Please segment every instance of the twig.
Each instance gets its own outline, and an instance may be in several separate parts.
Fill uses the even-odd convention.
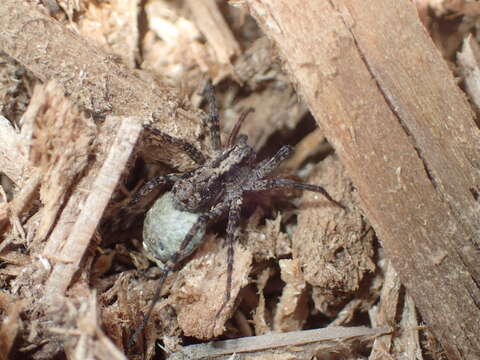
[[[377,308],[375,319],[374,326],[387,326],[395,324],[399,299],[401,284],[397,274],[389,262],[386,267],[386,271],[384,283],[382,290],[380,303]],[[370,360],[384,359],[386,354],[390,354],[390,349],[392,341],[392,334],[386,334],[375,339],[369,359]]]
[[[331,345],[324,350],[334,350],[335,347],[350,339],[367,340],[379,335],[389,330],[382,328],[371,329],[364,327],[330,327],[328,328],[281,333],[274,333],[265,335],[250,337],[246,337],[232,340],[220,341],[184,347],[181,351],[173,354],[169,357],[170,360],[183,359],[196,359],[213,358],[236,353],[249,353],[287,347],[300,347],[308,344],[325,342]]]

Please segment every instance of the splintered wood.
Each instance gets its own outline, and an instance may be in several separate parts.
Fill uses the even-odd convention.
[[[122,355],[101,332],[100,328],[92,322],[89,329],[82,327],[82,304],[78,309],[78,318],[70,313],[54,312],[67,306],[65,293],[80,265],[105,208],[115,190],[142,128],[138,119],[124,118],[108,118],[97,134],[95,125],[86,118],[63,96],[63,92],[53,82],[43,86],[37,86],[25,116],[22,129],[24,141],[29,138],[29,163],[23,165],[33,169],[29,172],[33,174],[25,185],[9,204],[12,217],[23,216],[26,207],[31,207],[36,193],[30,189],[28,198],[24,194],[33,179],[36,187],[40,187],[39,197],[44,206],[35,216],[36,222],[25,224],[28,237],[23,239],[25,247],[29,247],[33,254],[43,248],[36,262],[31,257],[15,281],[14,288],[22,294],[30,309],[36,309],[36,318],[30,320],[40,324],[37,335],[32,334],[32,342],[43,331],[55,333],[55,337],[66,335],[66,346],[74,340],[67,335],[75,334],[54,328],[68,326],[78,320],[78,329],[81,340],[74,346],[74,352],[87,354],[98,351],[109,354],[109,358],[124,359]],[[100,342],[95,346],[88,346],[85,340],[95,338]],[[55,347],[45,347],[44,354],[56,354]],[[96,307],[95,295],[91,293],[90,306]],[[74,299],[81,299],[90,292],[87,286],[87,291]],[[92,162],[90,156],[95,151],[96,159]],[[14,258],[7,256],[9,262],[15,263]],[[48,277],[44,288],[39,285]],[[17,150],[21,154],[21,149],[12,148],[11,152]],[[24,204],[20,207],[20,198]],[[75,182],[78,187],[71,186]]]
[[[74,220],[70,233],[66,234],[66,238],[55,247],[47,245],[44,255],[48,258],[60,257],[61,261],[54,265],[52,272],[46,284],[46,292],[50,294],[63,294],[70,283],[74,274],[78,269],[79,264],[87,248],[104,211],[121,176],[142,128],[137,119],[127,118],[108,118],[99,134],[99,139],[104,142],[99,144],[105,148],[103,157],[101,151],[97,152],[97,160],[100,168],[91,168],[90,177],[86,177],[88,183],[78,189],[83,193],[80,198],[73,196],[68,200],[74,202],[74,206],[65,206],[70,212],[63,213],[59,220],[60,224]],[[51,235],[56,234],[55,229]]]
[[[210,236],[197,252],[191,261],[178,273],[178,277],[171,291],[175,298],[174,305],[177,312],[179,325],[182,329],[185,335],[203,339],[210,339],[224,333],[226,321],[231,317],[236,299],[240,290],[248,284],[248,276],[251,270],[252,256],[251,252],[245,249],[237,242],[235,249],[235,259],[233,271],[231,297],[223,312],[217,317],[217,312],[225,298],[227,272],[226,271],[226,248],[221,246],[221,241]]]
[[[216,57],[221,65],[231,65],[231,59],[235,56],[240,55],[240,48],[218,8],[215,0],[187,0],[186,3],[193,15],[193,17],[199,28],[205,36],[215,51]]]
[[[378,305],[370,309],[369,312],[372,324],[377,327],[390,326],[396,323],[398,318],[402,318],[396,331],[400,333],[397,337],[390,333],[377,337],[374,342],[369,360],[377,360],[384,359],[386,354],[395,357],[405,356],[409,359],[423,360],[419,337],[419,331],[420,327],[417,320],[416,311],[414,307],[412,298],[407,294],[402,286],[398,277],[390,262],[384,263],[385,277],[384,283],[380,297],[380,301]]]
[[[28,151],[19,132],[15,130],[6,117],[0,116],[0,132],[2,135],[0,138],[0,155],[1,160],[0,167],[3,173],[9,177],[17,186],[21,187],[28,178],[30,170],[28,162]]]
[[[272,0],[186,0],[36,1],[1,0],[0,5],[0,219],[0,358],[149,359],[170,355],[170,359],[310,359],[314,358],[375,359],[389,358],[475,360],[480,358],[480,277],[478,257],[480,226],[480,135],[467,102],[440,53],[461,80],[478,113],[480,109],[478,23],[479,5],[471,1],[401,0],[332,0],[326,1]],[[153,197],[169,189],[162,186],[134,207],[127,206],[134,192],[153,177],[192,170],[197,165],[177,146],[142,131],[145,122],[171,136],[191,143],[208,156],[212,156],[202,92],[207,76],[215,82],[222,138],[225,142],[243,110],[254,108],[241,129],[264,162],[284,144],[296,144],[292,157],[284,162],[276,175],[323,186],[344,208],[336,207],[316,193],[285,190],[246,194],[234,257],[231,296],[222,312],[218,313],[226,297],[227,268],[224,218],[209,224],[203,245],[169,274],[147,325],[133,348],[125,346],[156,293],[160,269],[149,261],[142,247],[142,222]],[[196,339],[213,342],[188,346]]]
[[[26,3],[13,0],[4,0],[0,9],[0,20],[8,32],[0,32],[0,43],[3,49],[32,71],[41,81],[56,80],[80,107],[96,115],[140,116],[143,122],[155,122],[168,134],[181,138],[196,139],[200,133],[201,114],[197,111],[189,109],[188,104],[182,101],[178,91],[161,83],[157,85],[152,77],[143,79],[132,72],[112,55],[103,52],[81,37],[66,28],[59,22]],[[176,166],[185,155],[175,149],[174,152],[180,155],[158,159]],[[155,157],[155,152],[145,151],[151,157]],[[37,61],[41,57],[45,61]],[[47,53],[42,50],[48,48]]]
[[[230,359],[237,354],[245,355],[245,359],[308,359],[315,358],[317,353],[323,353],[327,356],[342,353],[348,344],[360,343],[365,341],[369,342],[371,338],[385,333],[388,329],[371,329],[363,327],[356,327],[346,328],[339,327],[333,328],[320,329],[273,334],[223,341],[219,341],[206,344],[194,345],[186,347],[181,351],[172,355],[169,359],[173,360],[182,359]],[[350,359],[347,355],[342,359]]]
[[[325,2],[281,1],[274,2],[246,0],[247,5],[268,36],[275,40],[290,72],[314,116],[335,148],[359,192],[361,206],[382,242],[387,255],[419,308],[421,314],[452,359],[473,359],[480,356],[480,310],[477,305],[480,298],[478,253],[480,228],[479,207],[475,191],[480,181],[479,158],[480,133],[473,120],[471,109],[449,70],[420,22],[412,1],[372,0],[367,4],[352,0],[336,0]],[[310,24],[302,28],[298,23]]]
[[[315,286],[314,302],[317,309],[324,313],[331,313],[331,309],[341,304],[360,288],[361,283],[367,275],[374,272],[375,268],[373,261],[373,235],[359,211],[357,194],[351,191],[351,183],[346,175],[345,170],[338,159],[329,157],[314,169],[310,177],[311,183],[324,184],[333,184],[327,187],[330,194],[348,207],[349,211],[345,213],[326,202],[318,194],[304,193],[301,205],[302,211],[298,219],[298,225],[292,239],[292,249],[294,257],[298,258],[301,263],[306,281]]]
[[[476,107],[476,112],[480,111],[480,45],[470,36],[465,39],[462,47],[462,51],[458,53],[458,59],[461,71],[465,80],[466,90]]]

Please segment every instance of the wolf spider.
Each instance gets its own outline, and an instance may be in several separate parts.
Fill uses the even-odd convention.
[[[127,347],[133,345],[137,337],[145,326],[159,297],[167,275],[174,270],[176,266],[199,246],[205,233],[206,226],[209,221],[228,213],[228,219],[226,231],[227,257],[227,276],[225,297],[216,317],[223,311],[231,296],[232,274],[234,259],[234,243],[239,222],[244,193],[280,188],[296,188],[320,193],[333,204],[342,208],[341,204],[333,199],[322,186],[302,183],[285,178],[267,178],[292,152],[292,146],[284,145],[272,158],[257,163],[257,153],[247,142],[247,135],[238,135],[241,124],[252,109],[248,109],[241,114],[225,145],[221,144],[219,125],[219,116],[212,84],[208,82],[203,93],[208,103],[208,116],[205,122],[208,127],[214,156],[206,156],[194,146],[186,141],[172,137],[145,124],[145,129],[182,149],[199,167],[184,173],[177,173],[156,177],[145,184],[134,196],[129,205],[134,205],[155,188],[162,185],[172,185],[171,190],[158,199],[147,214],[144,225],[144,247],[149,254],[164,264],[154,297],[142,322],[131,338]]]

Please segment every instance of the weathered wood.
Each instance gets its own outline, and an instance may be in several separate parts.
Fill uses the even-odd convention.
[[[16,131],[8,120],[4,117],[0,116],[0,142],[0,170],[6,175],[18,186],[22,186],[26,181],[31,173],[31,169],[29,168],[27,152],[26,146],[22,142],[22,137],[19,132]]]
[[[56,300],[56,296],[62,296],[69,286],[73,276],[78,269],[81,261],[104,211],[121,176],[126,163],[131,155],[142,128],[139,120],[129,117],[125,117],[119,120],[112,117],[108,117],[99,135],[104,143],[104,152],[103,157],[98,155],[97,161],[78,187],[76,192],[71,196],[44,250],[44,257],[49,258],[58,258],[64,260],[55,264],[45,287],[45,293]],[[67,229],[65,224],[71,222],[71,227]]]
[[[476,199],[480,162],[479,156],[480,134],[473,121],[471,109],[419,20],[413,4],[407,0],[336,0],[309,2],[298,0],[246,0],[247,5],[268,36],[275,41],[285,60],[285,65],[318,122],[337,151],[359,191],[363,208],[381,240],[387,254],[416,303],[423,318],[441,342],[451,359],[477,359],[480,355],[480,319],[479,204]]]
[[[192,13],[195,22],[215,51],[217,59],[221,64],[229,64],[233,56],[237,56],[241,54],[240,46],[237,42],[221,13],[215,0],[187,0],[186,4]]]
[[[201,112],[190,108],[189,104],[182,99],[177,90],[155,82],[142,79],[129,69],[114,55],[105,53],[77,34],[68,29],[55,19],[41,12],[36,6],[25,1],[3,0],[0,4],[0,48],[27,68],[43,81],[54,80],[64,88],[66,94],[79,106],[97,116],[115,115],[120,116],[136,116],[156,122],[162,130],[172,136],[188,139],[196,139],[201,128]],[[177,165],[173,155],[165,159],[165,162]]]
[[[389,328],[343,327],[328,327],[326,328],[278,333],[272,333],[263,335],[213,342],[202,344],[187,346],[180,351],[173,354],[168,358],[173,360],[182,359],[231,359],[233,354],[241,354],[246,355],[245,358],[275,358],[275,354],[280,358],[288,358],[276,353],[275,350],[283,348],[283,352],[291,350],[296,359],[307,359],[324,354],[341,353],[346,348],[350,342],[367,342],[371,341],[373,337],[381,335],[388,332]],[[317,349],[308,349],[308,345],[318,345]]]

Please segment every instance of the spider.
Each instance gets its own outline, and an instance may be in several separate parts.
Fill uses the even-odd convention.
[[[226,233],[227,259],[227,278],[224,299],[216,317],[223,311],[231,296],[232,274],[234,259],[234,243],[239,222],[244,193],[261,191],[278,188],[296,188],[320,193],[334,205],[344,208],[342,204],[334,200],[323,187],[294,181],[286,178],[268,177],[292,152],[292,146],[284,145],[272,158],[258,162],[255,150],[247,144],[247,135],[237,135],[246,116],[254,109],[249,108],[241,114],[223,147],[220,139],[219,116],[212,84],[208,81],[203,93],[208,105],[208,116],[205,122],[208,127],[214,156],[206,156],[190,143],[170,136],[148,125],[143,126],[147,130],[182,149],[199,167],[184,173],[177,173],[156,177],[146,183],[133,197],[128,206],[134,205],[155,188],[164,185],[170,185],[171,189],[158,199],[148,212],[144,222],[143,245],[149,255],[164,264],[154,297],[142,322],[130,339],[127,348],[134,344],[138,336],[145,326],[159,297],[167,276],[184,259],[188,256],[201,244],[208,222],[223,215],[228,214]]]

